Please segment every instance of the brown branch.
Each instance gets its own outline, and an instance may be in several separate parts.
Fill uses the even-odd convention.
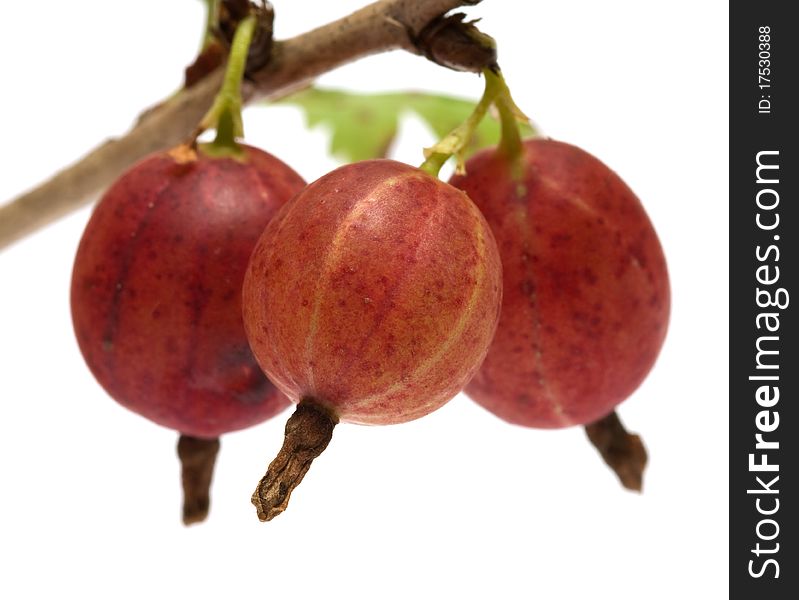
[[[150,153],[175,146],[187,138],[210,106],[222,79],[222,69],[218,68],[198,83],[144,113],[126,136],[104,143],[49,180],[0,207],[0,250],[91,201],[133,163]],[[420,53],[412,39],[430,22],[446,12],[463,5],[476,4],[476,0],[379,0],[348,16],[291,39],[274,43],[270,60],[266,66],[252,75],[243,92],[245,101],[283,96],[305,85],[321,74],[368,55],[396,49]]]

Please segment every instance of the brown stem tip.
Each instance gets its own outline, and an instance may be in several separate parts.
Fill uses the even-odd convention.
[[[313,460],[321,454],[330,442],[333,430],[338,421],[326,411],[308,400],[303,400],[286,423],[284,443],[276,458],[271,462],[265,475],[259,483],[251,499],[257,510],[259,520],[263,522],[271,520],[286,509],[291,493],[300,483],[308,470]]]
[[[585,430],[589,439],[599,452],[606,463],[616,474],[626,489],[642,492],[643,475],[647,461],[647,453],[639,435],[627,432],[615,411],[595,422],[585,426]]]
[[[188,525],[204,521],[209,511],[210,499],[209,493],[213,472],[220,443],[218,439],[202,439],[185,435],[181,435],[178,442],[177,450],[182,469],[182,484],[184,497],[183,506],[183,524]]]
[[[457,13],[450,15],[443,15],[430,22],[415,38],[411,36],[421,54],[436,64],[458,71],[481,73],[488,68],[497,69],[497,51],[495,41],[489,36],[479,31],[475,25],[476,21],[467,22],[463,13]]]

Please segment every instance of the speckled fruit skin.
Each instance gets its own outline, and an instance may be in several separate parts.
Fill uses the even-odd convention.
[[[615,173],[593,156],[572,145],[543,138],[523,142],[522,179],[514,182],[505,156],[494,149],[481,152],[466,163],[467,174],[454,176],[450,183],[466,191],[482,211],[495,234],[503,262],[504,292],[501,320],[484,365],[464,391],[490,411],[509,422],[532,427],[553,428],[590,423],[606,415],[638,387],[654,363],[666,335],[670,306],[670,293],[666,262],[657,236],[638,198]]]
[[[244,322],[252,349],[270,379],[295,402],[308,398],[330,410],[342,423],[387,424],[409,421],[434,411],[461,390],[483,360],[498,320],[501,297],[501,268],[495,242],[484,218],[465,194],[416,168],[389,159],[358,162],[336,169],[313,183],[286,205],[268,226],[253,253],[245,279],[243,295]]]
[[[185,151],[151,155],[130,169],[113,184],[96,208],[84,232],[75,261],[71,293],[72,316],[78,343],[89,367],[102,386],[121,404],[153,421],[188,435],[207,438],[260,423],[290,404],[263,375],[248,346],[241,318],[241,286],[248,258],[261,232],[277,210],[305,185],[300,176],[274,156],[245,145],[245,161],[196,155],[195,160],[188,160]]]

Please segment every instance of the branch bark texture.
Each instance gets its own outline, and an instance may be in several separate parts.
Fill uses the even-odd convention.
[[[42,184],[0,207],[0,250],[31,233],[91,201],[132,164],[150,153],[167,149],[186,140],[210,106],[222,80],[224,67],[219,67],[193,86],[183,90],[172,98],[144,112],[135,125],[125,136],[105,142],[72,165]],[[399,49],[419,54],[414,38],[429,23],[446,12],[463,5],[475,4],[478,0],[379,0],[343,18],[293,38],[274,43],[270,60],[265,67],[252,74],[242,90],[245,102],[283,96],[307,84],[321,74],[368,55]]]

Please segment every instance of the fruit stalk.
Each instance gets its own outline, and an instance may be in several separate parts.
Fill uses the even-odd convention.
[[[200,52],[204,51],[215,42],[214,32],[218,27],[219,4],[220,0],[202,0],[206,6],[206,22]]]
[[[615,410],[605,417],[585,426],[585,430],[589,439],[599,452],[606,463],[616,474],[624,487],[630,490],[642,492],[643,475],[647,461],[647,453],[639,435],[628,432],[622,423]]]
[[[439,172],[445,162],[453,155],[457,156],[459,173],[463,170],[464,159],[463,154],[471,140],[477,127],[501,90],[500,81],[490,69],[485,69],[483,73],[485,80],[485,88],[481,98],[468,118],[433,146],[425,150],[426,160],[418,167],[433,176],[438,177]]]
[[[226,68],[224,80],[211,108],[202,119],[193,137],[193,142],[204,131],[211,128],[216,128],[216,138],[211,144],[204,146],[203,150],[212,156],[235,155],[243,154],[235,139],[244,136],[243,122],[241,113],[243,104],[241,90],[241,84],[245,69],[249,47],[254,35],[256,24],[256,16],[250,15],[240,22],[236,30]]]
[[[210,503],[210,487],[217,455],[220,447],[219,438],[204,439],[182,434],[178,440],[177,451],[181,464],[181,471],[183,494],[183,524],[188,525],[204,521],[208,514]]]
[[[325,410],[318,406],[310,399],[303,399],[286,423],[284,443],[276,458],[271,462],[266,473],[259,483],[251,499],[257,510],[258,517],[261,522],[269,521],[286,509],[292,491],[299,485],[313,462],[326,448],[332,438],[333,430],[338,421]]]
[[[499,151],[505,153],[514,170],[513,175],[518,179],[521,175],[522,167],[521,160],[523,151],[522,140],[518,121],[530,121],[521,112],[513,101],[508,87],[501,73],[498,69],[496,72],[489,71],[485,76],[497,79],[496,85],[499,89],[495,102],[499,114],[501,126],[501,139],[499,145]]]

